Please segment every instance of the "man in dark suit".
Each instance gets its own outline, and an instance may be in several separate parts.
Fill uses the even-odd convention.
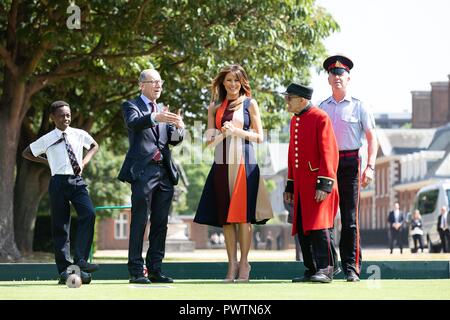
[[[389,212],[388,221],[390,233],[390,253],[393,254],[394,241],[396,241],[400,249],[401,254],[403,250],[403,244],[402,237],[403,227],[405,219],[405,215],[399,208],[399,204],[397,201],[394,205],[394,210]]]
[[[445,253],[450,252],[450,240],[449,219],[449,215],[447,211],[447,207],[443,206],[440,210],[440,214],[438,217],[437,229],[441,240],[442,248],[443,252]]]
[[[184,124],[180,114],[169,112],[168,108],[157,105],[156,101],[161,96],[163,81],[157,71],[152,69],[148,69],[141,72],[139,79],[139,86],[142,94],[135,99],[122,103],[122,109],[125,122],[128,131],[129,147],[125,160],[119,173],[118,179],[130,183],[132,192],[131,201],[132,202],[128,262],[128,268],[130,275],[130,283],[138,283],[145,284],[153,282],[169,283],[174,281],[161,272],[161,267],[165,252],[165,245],[169,210],[171,205],[174,192],[174,187],[178,182],[178,171],[172,160],[169,145],[178,145],[184,138]],[[145,262],[148,272],[148,278],[144,274],[144,261],[142,257],[143,241],[144,234],[148,219],[150,214],[149,248],[147,252]]]

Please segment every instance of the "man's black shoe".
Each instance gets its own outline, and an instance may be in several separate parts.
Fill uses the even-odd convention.
[[[311,282],[324,283],[328,283],[332,282],[333,276],[333,267],[326,267],[328,268],[319,269],[315,274],[311,276]]]
[[[148,271],[148,278],[154,283],[173,283],[173,279],[164,275],[160,272],[156,272]]]
[[[80,277],[82,281],[82,284],[88,284],[91,282],[92,278],[90,273],[87,273],[83,271],[80,271]],[[67,283],[66,282],[70,274],[65,269],[60,275],[59,282],[57,283],[63,285]]]
[[[292,279],[292,282],[295,283],[305,282],[309,282],[311,281],[311,277],[309,276],[305,276],[301,277],[296,277]]]
[[[347,274],[347,282],[356,282],[360,281],[359,276],[353,271],[349,271]]]
[[[306,270],[304,273],[303,277],[297,277],[292,279],[293,284],[294,283],[305,282],[310,282],[311,280],[311,276],[315,274],[309,270]]]
[[[147,277],[143,276],[131,276],[129,282],[129,283],[140,284],[151,284],[151,282]]]
[[[99,265],[97,264],[93,264],[86,262],[88,261],[83,260],[79,260],[77,263],[77,264],[80,268],[80,270],[86,272],[91,273],[99,270]]]

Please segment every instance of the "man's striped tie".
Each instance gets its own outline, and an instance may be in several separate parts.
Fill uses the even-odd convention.
[[[67,137],[65,132],[62,133],[63,136],[66,148],[69,158],[69,159],[75,175],[79,175],[81,173],[81,169],[78,163],[72,147],[70,143],[68,142]]]
[[[160,161],[162,160],[162,156],[160,151],[159,148],[157,148],[152,158],[153,161]],[[152,102],[149,103],[151,107],[151,112],[156,112],[156,105]],[[156,125],[156,139],[160,140],[159,139],[159,125]],[[158,141],[157,142],[158,144]]]

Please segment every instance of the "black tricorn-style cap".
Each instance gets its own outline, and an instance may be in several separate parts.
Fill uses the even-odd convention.
[[[324,60],[323,64],[323,68],[328,72],[330,72],[336,74],[342,74],[344,71],[349,72],[353,67],[353,62],[348,57],[341,55],[337,54],[339,55],[334,55],[329,57]]]
[[[287,88],[285,92],[282,93],[285,95],[293,95],[302,97],[306,99],[311,100],[311,99],[313,92],[313,88],[303,85],[299,84],[291,83]]]

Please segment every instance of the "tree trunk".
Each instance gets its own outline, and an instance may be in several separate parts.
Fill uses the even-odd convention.
[[[8,106],[0,104],[0,128],[2,135],[0,142],[0,261],[16,261],[21,258],[20,253],[16,246],[14,233],[13,210],[14,188],[15,164],[18,138],[17,134],[20,130],[20,124],[16,123],[9,118]]]
[[[20,165],[18,165],[14,195],[14,228],[16,243],[18,248],[22,254],[33,252],[33,243],[36,215],[40,201],[45,193],[47,192],[50,175],[49,169],[43,165],[34,163],[22,158],[23,159],[19,159]]]

